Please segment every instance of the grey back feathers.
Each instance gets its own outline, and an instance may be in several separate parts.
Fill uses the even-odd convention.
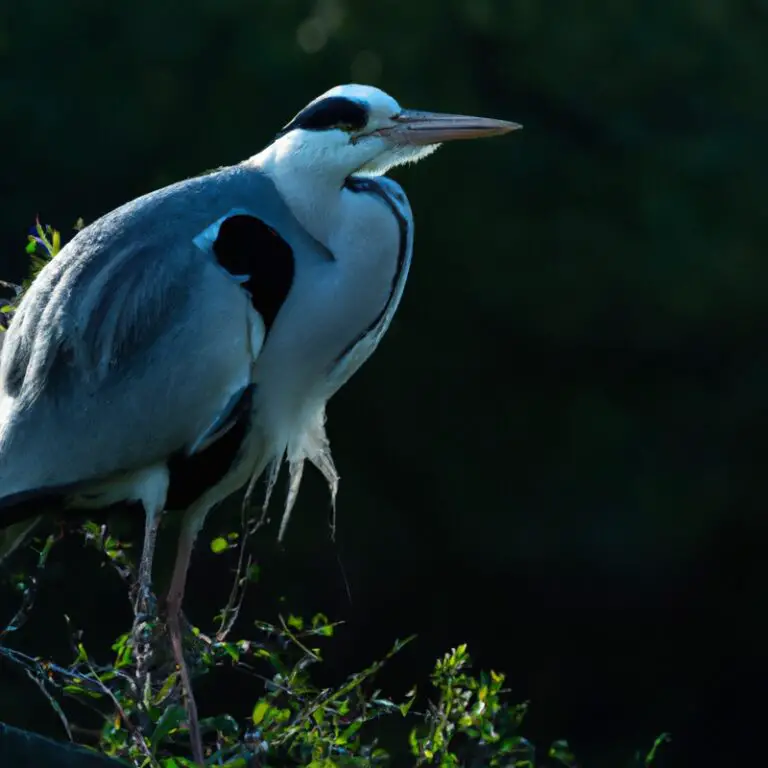
[[[174,314],[188,321],[186,302],[202,300],[195,280],[216,264],[211,250],[206,263],[192,243],[198,237],[198,248],[208,230],[211,245],[225,216],[249,211],[242,207],[244,201],[258,201],[254,215],[278,231],[294,250],[311,258],[332,259],[331,255],[300,226],[266,175],[236,166],[166,187],[122,206],[81,231],[31,286],[8,334],[0,374],[5,391],[14,396],[34,397],[43,384],[63,385],[68,369],[100,379],[121,375],[135,356],[153,342],[151,330],[160,325],[161,316]],[[205,312],[204,305],[196,304],[195,310]],[[71,301],[72,294],[78,294],[78,302]],[[52,374],[59,381],[47,382]],[[218,222],[210,219],[219,212]]]
[[[215,420],[232,396],[231,381],[247,380],[251,372],[243,368],[259,350],[244,350],[253,341],[243,338],[244,330],[258,321],[245,317],[253,311],[239,281],[221,267],[210,250],[202,251],[193,241],[226,216],[254,200],[254,215],[276,230],[300,260],[320,262],[332,260],[331,254],[299,225],[267,176],[255,170],[235,167],[179,183],[130,202],[81,231],[34,281],[18,310],[4,340],[0,368],[0,487],[4,496],[35,487],[58,486],[140,467],[180,450]],[[177,365],[174,350],[183,351],[183,362]]]
[[[412,236],[410,207],[399,185],[385,177],[348,180],[347,190],[372,198],[360,208],[361,222],[352,220],[338,248],[352,258],[342,292],[336,255],[311,236],[295,217],[268,176],[257,168],[240,165],[178,183],[125,204],[82,230],[41,273],[25,295],[4,338],[0,358],[0,525],[4,524],[2,505],[58,493],[68,498],[98,495],[104,482],[129,487],[146,467],[165,466],[172,475],[168,501],[186,505],[199,496],[209,506],[250,479],[248,498],[258,477],[271,462],[267,498],[284,455],[289,463],[290,481],[281,536],[294,502],[306,458],[322,471],[334,496],[338,480],[324,426],[326,401],[371,355],[390,322],[401,296],[411,258]],[[221,496],[174,488],[173,476],[214,484],[235,470]],[[210,455],[196,455],[229,432],[217,459],[224,466],[210,469]],[[261,249],[266,252],[259,273],[252,271]],[[239,430],[230,430],[233,411],[238,413]],[[247,426],[241,414],[244,404],[252,413]],[[196,461],[186,465],[183,457],[193,454]],[[6,526],[15,518],[5,513]]]

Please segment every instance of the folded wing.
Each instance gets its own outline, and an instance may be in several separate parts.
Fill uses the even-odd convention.
[[[136,227],[136,210],[120,209],[79,234],[39,275],[24,298],[5,337],[0,354],[0,507],[4,498],[62,488],[136,470],[182,452],[190,453],[208,445],[226,425],[228,412],[250,384],[252,366],[264,340],[264,323],[241,284],[191,237],[172,235],[167,220],[145,215]],[[205,223],[199,216],[187,229],[192,236]],[[160,207],[154,214],[173,213]]]

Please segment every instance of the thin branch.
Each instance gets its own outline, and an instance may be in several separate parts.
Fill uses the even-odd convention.
[[[85,663],[102,692],[106,694],[111,701],[134,741],[144,755],[149,761],[148,765],[152,768],[160,768],[159,764],[155,759],[142,734],[131,720],[114,694],[103,682],[98,675],[90,661],[86,658]]]
[[[9,623],[0,631],[0,642],[10,633],[19,630],[28,620],[36,598],[39,583],[37,576],[29,575],[27,579],[28,583],[24,591],[21,604]],[[58,535],[51,534],[47,537],[42,549],[39,554],[35,570],[41,574],[44,569],[53,546],[63,537],[63,532]]]
[[[30,670],[25,668],[25,673],[39,688],[47,699],[59,718],[66,732],[70,742],[74,742],[72,731],[68,721],[59,703],[53,697],[47,689],[44,681],[34,674]]]

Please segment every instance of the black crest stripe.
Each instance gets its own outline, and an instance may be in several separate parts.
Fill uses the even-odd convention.
[[[352,131],[360,131],[366,127],[368,114],[364,105],[351,99],[343,97],[328,97],[310,105],[298,113],[281,131],[280,135],[295,129],[318,131],[340,128]]]

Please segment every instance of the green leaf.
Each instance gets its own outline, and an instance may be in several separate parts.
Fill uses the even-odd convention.
[[[217,537],[211,541],[210,545],[211,549],[215,554],[219,554],[225,551],[229,548],[229,543],[225,538],[221,537]]]
[[[179,705],[171,705],[165,709],[158,722],[150,738],[153,756],[156,750],[159,745],[170,733],[176,729],[184,719],[186,714],[184,706]]]
[[[646,767],[651,766],[655,760],[658,749],[665,743],[671,741],[671,734],[664,732],[655,741],[651,749],[646,756],[644,762]]]
[[[217,643],[213,646],[216,650],[220,649],[223,650],[226,654],[230,656],[235,662],[239,662],[240,658],[240,652],[238,648],[233,643],[225,642]]]
[[[78,685],[67,685],[62,688],[62,692],[68,693],[88,696],[88,697],[97,699],[102,698],[103,694],[101,692],[93,690],[89,688]]]
[[[77,643],[78,654],[76,658],[73,663],[73,665],[77,665],[81,662],[88,660],[88,655],[82,643]]]
[[[288,626],[300,631],[304,628],[303,619],[300,617],[292,615],[289,615],[287,622]]]
[[[363,720],[358,720],[351,723],[336,739],[336,745],[345,745],[350,741],[363,725]]]
[[[264,700],[258,702],[254,708],[252,715],[252,722],[256,725],[260,724],[264,718],[265,715],[269,709],[269,704]]]
[[[407,716],[412,706],[416,699],[417,689],[415,686],[405,694],[407,699],[399,708],[401,713],[403,717]]]
[[[567,741],[563,740],[557,740],[551,746],[549,752],[549,756],[555,759],[564,765],[570,768],[575,768],[576,764],[575,756],[571,750]]]
[[[170,695],[177,680],[178,674],[177,672],[173,672],[168,676],[163,685],[154,698],[153,703],[156,705],[160,705]]]
[[[199,721],[200,730],[204,733],[210,731],[214,731],[221,734],[225,737],[232,736],[236,736],[240,730],[237,722],[232,716],[225,714],[203,719]]]

